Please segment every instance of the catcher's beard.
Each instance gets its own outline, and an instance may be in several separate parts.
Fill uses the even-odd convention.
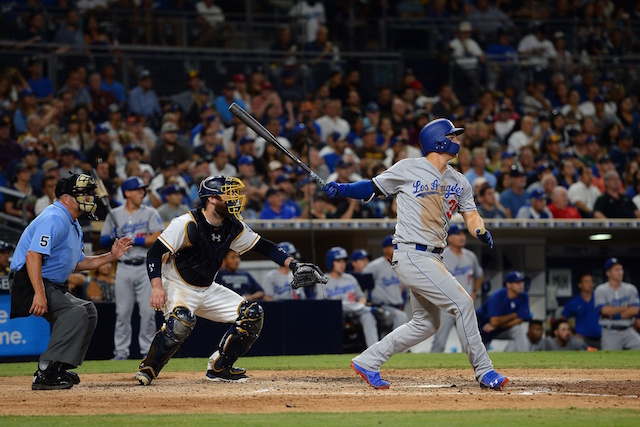
[[[214,204],[214,210],[218,216],[222,217],[220,218],[225,218],[233,216],[234,215],[229,212],[227,205],[225,201],[219,199],[219,203]]]

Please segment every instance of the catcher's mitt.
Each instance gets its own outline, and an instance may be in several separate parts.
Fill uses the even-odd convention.
[[[295,289],[308,286],[312,286],[318,283],[326,284],[328,280],[317,266],[311,263],[292,262],[291,268],[293,272],[293,279],[291,283],[292,288]]]

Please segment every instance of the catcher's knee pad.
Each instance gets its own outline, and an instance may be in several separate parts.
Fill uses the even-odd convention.
[[[231,368],[237,359],[248,351],[258,337],[263,325],[263,321],[264,315],[262,307],[256,302],[243,301],[239,308],[239,315],[234,325],[231,326],[222,338],[217,349],[215,359],[213,363],[213,369],[218,371],[227,368]]]
[[[158,375],[160,371],[177,351],[182,343],[188,338],[196,323],[196,316],[184,307],[176,307],[170,314],[168,320],[155,335],[147,356],[142,361],[139,366],[140,370],[149,374],[154,378]]]

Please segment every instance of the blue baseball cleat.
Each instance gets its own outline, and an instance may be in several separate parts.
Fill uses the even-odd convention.
[[[375,389],[388,389],[390,385],[389,382],[382,380],[379,372],[375,372],[367,370],[359,366],[353,362],[351,362],[351,366],[369,385]]]
[[[508,378],[500,374],[494,370],[491,370],[483,376],[480,382],[480,388],[487,388],[495,390],[499,390],[503,387],[509,382]]]

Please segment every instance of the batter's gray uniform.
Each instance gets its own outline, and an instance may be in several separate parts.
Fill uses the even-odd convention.
[[[459,258],[449,247],[446,247],[442,254],[443,261],[446,265],[448,270],[470,295],[475,292],[474,287],[476,279],[483,277],[483,270],[475,254],[466,248],[461,248],[462,252]],[[441,312],[441,318],[440,327],[436,333],[432,345],[431,352],[443,352],[451,329],[456,324],[456,319],[454,315],[446,312]]]
[[[344,272],[339,279],[335,279],[331,275],[327,275],[328,283],[322,286],[316,285],[316,298],[320,298],[325,297],[326,299],[341,300],[342,304],[343,315],[352,315],[357,316],[363,330],[366,346],[369,347],[378,341],[378,334],[376,321],[371,311],[371,307],[365,305],[357,301],[364,296],[356,278],[352,275]]]
[[[599,322],[602,328],[602,333],[601,342],[602,350],[640,349],[640,335],[633,328],[634,318],[608,318],[601,315]],[[605,306],[624,307],[639,306],[640,302],[637,288],[633,285],[625,282],[621,282],[620,286],[616,291],[611,287],[609,281],[597,286],[594,292],[594,302],[597,313]]]
[[[282,274],[278,268],[267,273],[261,283],[263,289],[266,296],[273,298],[275,300],[281,300],[304,299],[305,295],[302,288],[294,289],[292,288],[291,283],[293,279],[293,273],[287,268],[287,274]]]
[[[372,304],[381,306],[390,313],[390,316],[393,323],[393,330],[407,322],[407,316],[403,310],[404,304],[402,293],[402,286],[399,279],[388,260],[384,257],[379,257],[371,262],[364,268],[363,273],[372,273],[374,281],[374,287],[371,293],[371,300]]]
[[[140,316],[139,346],[141,354],[146,355],[156,332],[155,315],[154,309],[150,306],[151,286],[146,270],[146,257],[148,249],[143,246],[135,245],[120,258],[117,266],[115,283],[116,323],[114,333],[114,356],[118,359],[125,359],[129,357],[132,331],[131,318],[135,302],[137,302]],[[134,238],[144,238],[149,234],[164,230],[163,223],[156,209],[142,204],[135,212],[129,214],[123,205],[112,211],[114,215],[107,215],[100,236],[126,236]]]
[[[368,370],[379,371],[381,365],[396,353],[402,352],[432,336],[440,328],[440,310],[455,314],[458,335],[479,380],[493,368],[480,335],[472,299],[447,269],[439,253],[445,246],[450,217],[457,212],[470,212],[476,210],[471,185],[466,177],[448,165],[442,175],[430,161],[424,157],[401,160],[373,179],[373,183],[386,196],[397,194],[398,217],[393,241],[397,245],[393,259],[393,267],[403,286],[410,289],[413,317],[409,322],[394,330],[381,340],[353,359],[356,364]]]

